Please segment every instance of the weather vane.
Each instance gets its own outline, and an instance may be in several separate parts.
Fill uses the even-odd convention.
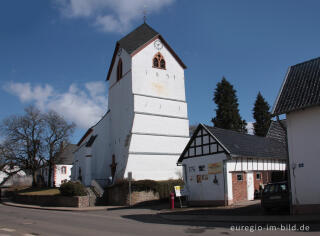
[[[147,15],[146,17],[147,14],[146,5],[144,5],[143,15],[143,19],[144,23],[146,23]]]

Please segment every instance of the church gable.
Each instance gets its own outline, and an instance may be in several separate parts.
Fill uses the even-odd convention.
[[[119,54],[119,51],[123,50],[132,57],[137,54],[146,47],[154,42],[155,48],[156,46],[159,51],[159,47],[166,47],[170,52],[183,69],[187,68],[182,61],[174,51],[163,38],[162,36],[148,25],[145,23],[140,26],[124,37],[117,42],[111,62],[106,80],[109,80],[114,67],[116,64],[117,54]]]
[[[216,138],[211,135],[203,126],[201,123],[197,128],[192,136],[189,141],[185,149],[182,153],[178,161],[178,163],[180,163],[185,159],[203,156],[221,153],[225,153],[226,151],[219,143]]]

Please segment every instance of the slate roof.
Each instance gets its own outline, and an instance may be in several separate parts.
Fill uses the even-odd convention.
[[[290,67],[286,78],[283,84],[274,107],[273,111],[273,115],[278,115],[314,106],[320,105],[320,57],[313,59]]]
[[[156,36],[160,34],[157,32],[148,25],[145,23],[140,26],[127,35],[118,41],[120,48],[122,48],[126,50],[128,54],[132,53],[143,45],[147,42],[152,39]]]
[[[185,70],[186,66],[174,51],[159,33],[152,28],[148,25],[148,24],[144,23],[138,27],[118,41],[117,41],[113,56],[111,62],[106,79],[107,80],[109,80],[111,73],[111,71],[114,65],[116,59],[117,53],[120,48],[123,48],[128,54],[132,56],[136,54],[145,45],[149,42],[153,42],[150,40],[157,38],[159,38],[165,46],[175,58],[180,65],[181,65]]]
[[[72,165],[73,163],[74,156],[73,152],[77,149],[77,145],[73,144],[68,144],[63,150],[63,151],[58,153],[55,159],[55,164],[59,164]]]
[[[269,138],[275,139],[283,143],[287,142],[286,141],[286,136],[285,132],[281,126],[280,125],[278,121],[271,121],[271,123],[267,134],[266,137]],[[287,125],[286,120],[281,120],[281,122],[284,126],[286,129]]]
[[[231,156],[237,156],[257,158],[283,159],[287,158],[285,146],[284,144],[274,139],[241,133],[234,131],[213,127],[206,126],[205,124],[205,128],[229,151]]]

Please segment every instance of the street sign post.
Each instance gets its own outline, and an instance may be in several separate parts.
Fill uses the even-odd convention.
[[[132,176],[132,172],[128,172],[128,176],[129,186],[129,205],[131,208],[131,186]]]

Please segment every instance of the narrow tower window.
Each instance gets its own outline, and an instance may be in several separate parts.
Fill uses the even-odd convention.
[[[119,81],[122,77],[123,73],[122,75],[122,60],[120,59],[118,63],[117,70],[117,81]]]
[[[155,68],[162,69],[166,69],[166,63],[161,53],[159,52],[154,56],[153,61],[153,67]]]

